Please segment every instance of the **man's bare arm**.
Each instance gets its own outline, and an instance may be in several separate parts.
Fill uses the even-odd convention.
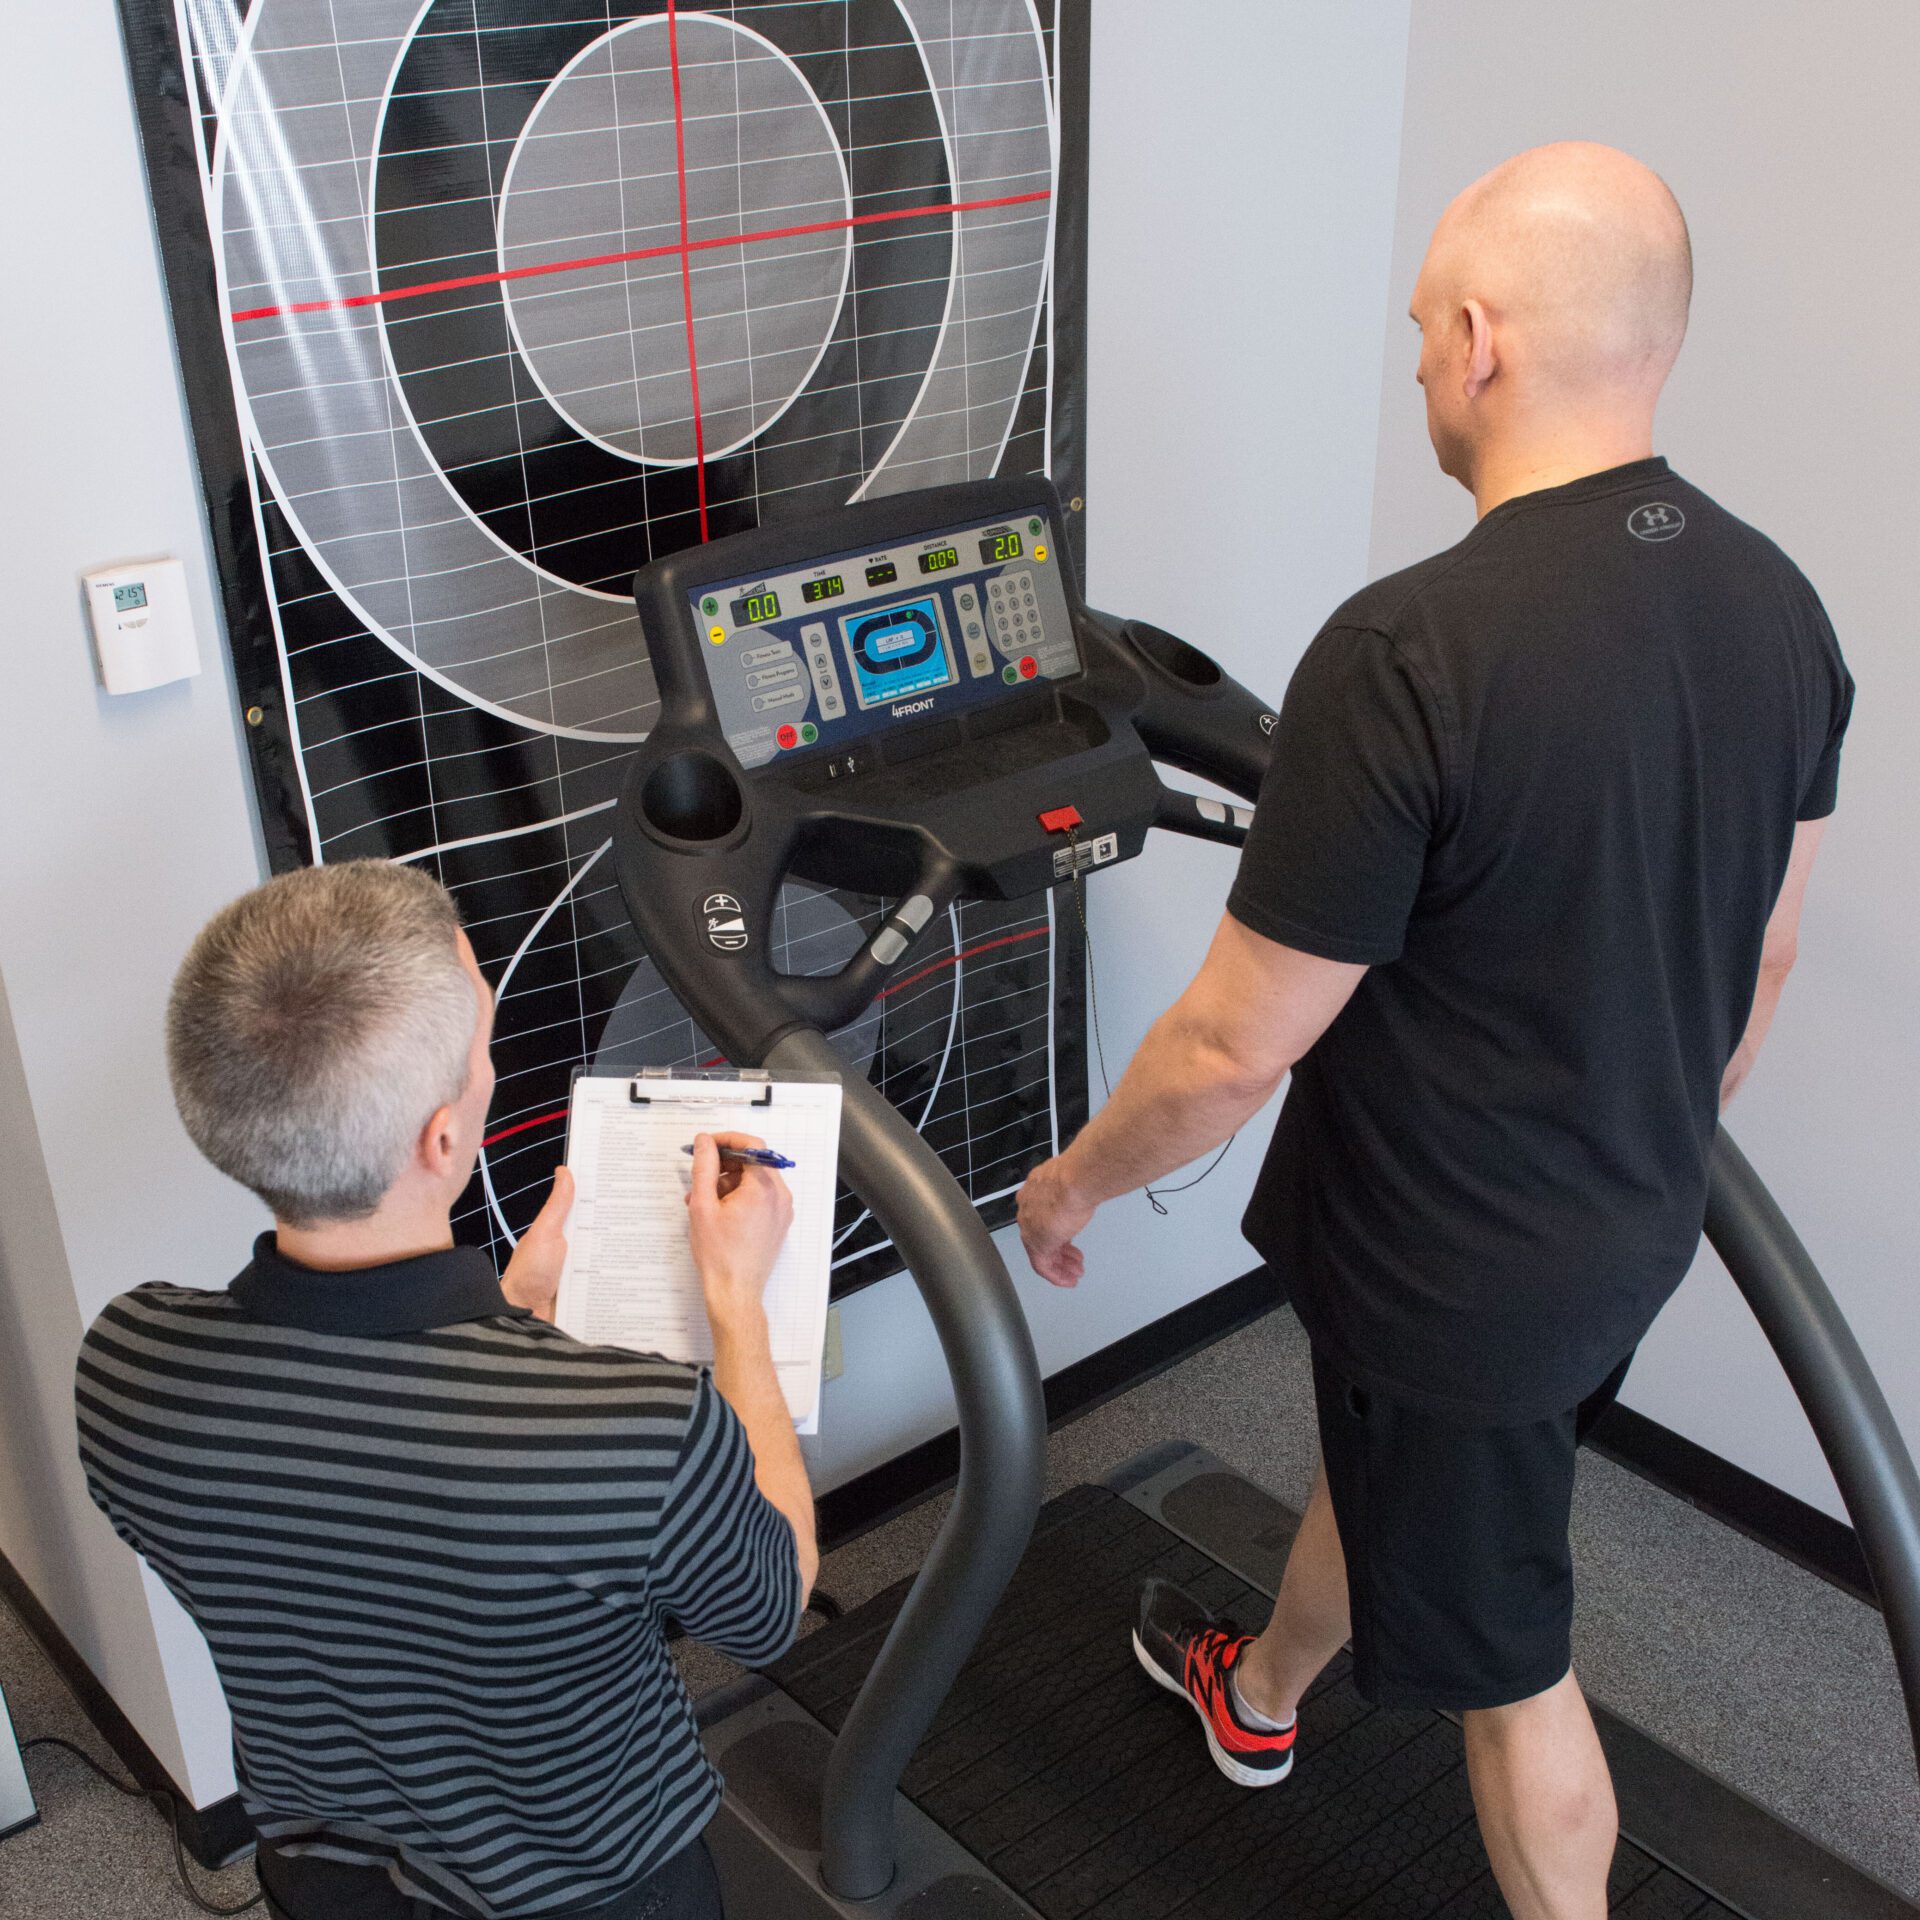
[[[1798,929],[1811,872],[1826,824],[1825,819],[1801,822],[1796,829],[1787,872],[1767,926],[1756,989],[1746,1029],[1723,1077],[1719,1103],[1723,1111],[1749,1074],[1773,1020],[1787,978],[1797,958]]]
[[[1035,1270],[1057,1284],[1072,1285],[1081,1277],[1082,1257],[1072,1241],[1099,1205],[1181,1167],[1228,1138],[1267,1101],[1295,1062],[1316,1042],[1349,999],[1366,968],[1322,959],[1264,938],[1225,915],[1198,976],[1149,1032],[1109,1102],[1061,1156],[1037,1169],[1021,1192],[1021,1233]]]

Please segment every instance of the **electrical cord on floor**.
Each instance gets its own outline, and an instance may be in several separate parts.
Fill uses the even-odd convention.
[[[1113,1091],[1105,1058],[1100,1022],[1093,945],[1084,907],[1077,826],[1068,826],[1066,832],[1071,851],[1071,882],[1078,922],[1083,936],[1088,982],[1090,1017],[1099,1072],[1106,1096],[1110,1101]],[[1171,1211],[1164,1203],[1164,1197],[1186,1192],[1200,1184],[1221,1164],[1237,1138],[1237,1132],[1223,1144],[1210,1162],[1194,1177],[1174,1187],[1148,1185],[1144,1190],[1150,1205],[1157,1215],[1168,1217]]]
[[[196,1907],[210,1915],[231,1916],[243,1913],[265,1901],[264,1891],[236,1906],[221,1906],[207,1901],[194,1886],[187,1870],[185,1851],[179,1828],[179,1804],[175,1796],[164,1788],[146,1788],[120,1779],[80,1747],[58,1736],[45,1735],[28,1739],[20,1744],[22,1754],[40,1747],[57,1747],[77,1758],[110,1787],[127,1798],[150,1800],[164,1808],[170,1823],[176,1869],[183,1888]]]

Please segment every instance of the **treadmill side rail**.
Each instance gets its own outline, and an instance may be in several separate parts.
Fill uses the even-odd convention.
[[[951,1375],[963,1445],[955,1498],[912,1594],[887,1637],[837,1741],[824,1780],[822,1880],[841,1897],[871,1898],[888,1888],[894,1873],[894,1812],[897,1783],[1019,1564],[1040,1506],[1044,1483],[1046,1420],[1040,1371],[1030,1331],[1004,1263],[970,1201],[917,1132],[869,1081],[843,1076],[841,1171],[890,1236],[921,1289]],[[776,1071],[839,1071],[839,1055],[819,1032],[802,1029],[776,1043],[765,1063]]]
[[[1809,1254],[1765,1185],[1723,1128],[1714,1142],[1705,1231],[1762,1327],[1821,1445],[1861,1544],[1885,1618],[1920,1764],[1920,1478],[1884,1395],[1851,1329]]]

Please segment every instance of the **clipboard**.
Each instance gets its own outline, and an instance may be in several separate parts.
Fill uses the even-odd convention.
[[[622,1347],[692,1364],[710,1364],[714,1353],[700,1282],[688,1247],[684,1203],[692,1164],[682,1149],[698,1131],[751,1131],[796,1163],[784,1176],[794,1197],[794,1220],[766,1288],[765,1301],[776,1372],[798,1432],[817,1432],[828,1297],[841,1097],[840,1080],[832,1073],[773,1076],[763,1071],[678,1073],[655,1069],[614,1074],[581,1068],[572,1078],[565,1157],[577,1187],[554,1317],[560,1329],[590,1344]]]

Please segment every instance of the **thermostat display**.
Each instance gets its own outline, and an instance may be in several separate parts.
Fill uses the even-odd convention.
[[[178,560],[171,559],[100,569],[86,576],[85,585],[103,687],[112,695],[140,692],[197,674],[201,664],[189,606],[183,567]]]

